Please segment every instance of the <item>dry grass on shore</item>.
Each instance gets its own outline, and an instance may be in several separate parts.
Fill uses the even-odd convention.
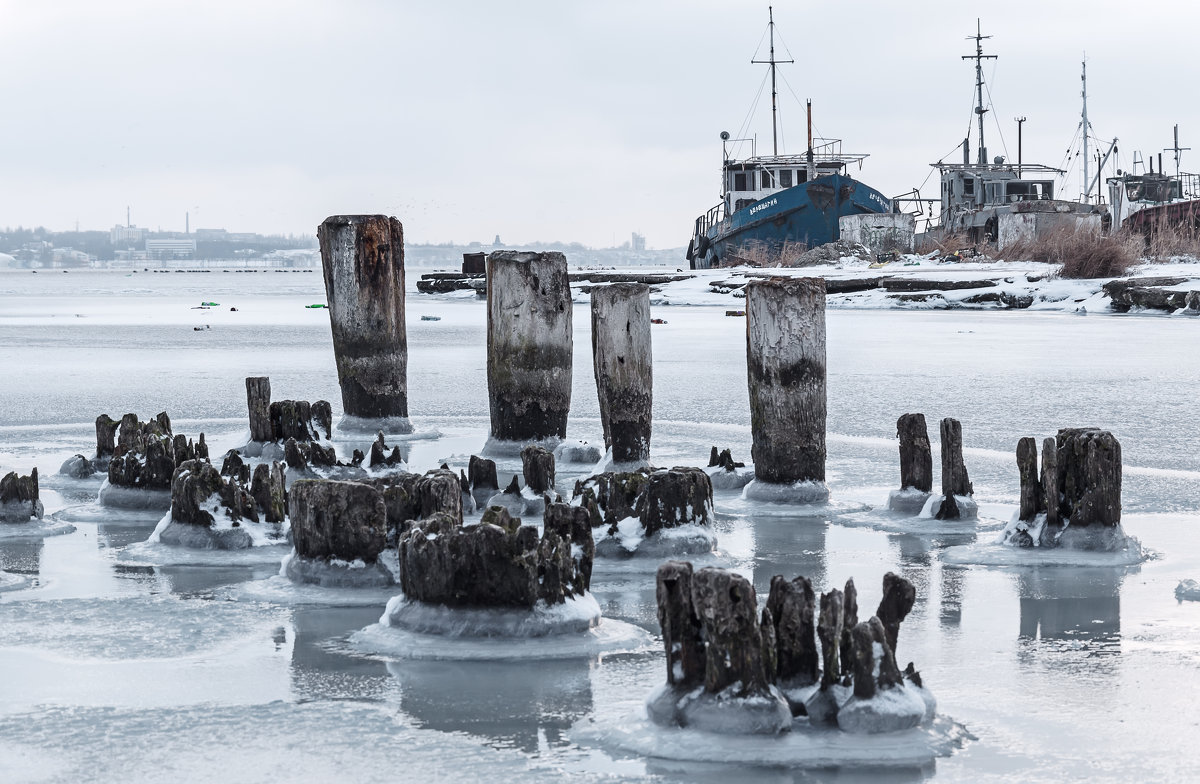
[[[1149,259],[1162,260],[1179,257],[1200,258],[1200,227],[1164,224],[1152,227],[1146,247],[1145,254]]]
[[[1085,230],[1079,231],[1064,225],[1035,238],[1020,240],[1011,244],[998,254],[998,258],[1008,261],[1033,261],[1062,265],[1058,274],[1063,278],[1080,279],[1119,277],[1125,275],[1131,267],[1138,263],[1144,251],[1144,242],[1141,236],[1124,231],[1108,234]]]

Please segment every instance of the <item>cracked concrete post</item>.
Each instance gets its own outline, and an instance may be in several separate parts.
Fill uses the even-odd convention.
[[[328,217],[318,228],[318,232],[344,415],[339,427],[343,429],[409,434],[413,429],[408,417],[407,374],[407,350],[404,303],[404,257],[402,224],[395,218],[381,215],[344,215]]]
[[[599,400],[599,407],[606,448],[610,450],[613,464],[648,463],[652,423],[652,360],[649,286],[638,283],[617,283],[594,288],[591,293],[592,337],[594,370]]]
[[[777,484],[812,482],[824,486],[826,450],[826,374],[825,281],[820,278],[774,278],[749,282],[746,288],[748,382],[753,443],[752,454],[757,482]]]
[[[487,451],[505,451],[499,443],[508,442],[517,448],[530,442],[558,441],[565,437],[572,385],[572,307],[565,256],[557,252],[496,251],[488,256],[487,289],[488,313],[488,381],[491,428]]]

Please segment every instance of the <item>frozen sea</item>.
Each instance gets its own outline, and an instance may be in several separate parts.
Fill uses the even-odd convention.
[[[1200,602],[1176,600],[1175,586],[1200,574],[1200,324],[1195,319],[1097,313],[832,310],[828,312],[828,482],[842,515],[804,516],[737,503],[735,493],[717,493],[719,552],[704,558],[751,576],[762,598],[772,575],[806,575],[820,592],[855,578],[864,611],[875,607],[883,573],[896,570],[915,584],[918,603],[900,631],[899,660],[915,662],[946,720],[963,728],[949,755],[918,762],[880,745],[836,768],[779,745],[748,753],[736,738],[628,743],[644,697],[666,677],[659,648],[537,659],[527,644],[508,658],[396,658],[358,653],[349,638],[381,617],[387,593],[304,592],[280,584],[277,547],[244,558],[204,559],[142,547],[159,514],[103,512],[92,505],[100,482],[63,479],[55,471],[70,454],[93,452],[95,416],[169,412],[177,433],[205,433],[214,456],[246,439],[245,376],[269,375],[274,398],[325,399],[340,407],[327,311],[303,306],[325,301],[319,272],[0,272],[0,471],[39,469],[46,512],[75,530],[46,538],[1,537],[0,617],[0,781],[552,780],[771,781],[1186,781],[1200,776]],[[977,566],[944,560],[946,548],[988,542],[1017,507],[1015,445],[1022,435],[1044,437],[1065,426],[1107,427],[1121,440],[1125,460],[1124,525],[1154,556],[1137,566]],[[653,463],[703,465],[713,444],[749,459],[744,319],[725,317],[723,306],[656,306],[655,363]],[[462,464],[487,438],[485,310],[475,298],[423,296],[409,290],[408,313],[410,415],[425,438],[404,444],[413,470]],[[899,476],[894,420],[905,412],[960,421],[982,520],[976,529],[936,532],[881,512]],[[597,562],[592,589],[605,615],[657,634],[652,562]],[[572,438],[601,441],[586,305],[576,305]],[[563,492],[583,468],[559,467]],[[370,441],[338,438],[339,455]],[[677,759],[680,749],[704,755],[704,762]]]

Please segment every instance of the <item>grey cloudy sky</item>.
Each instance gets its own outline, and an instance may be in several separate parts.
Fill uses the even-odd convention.
[[[573,240],[597,247],[618,244],[639,230],[653,247],[686,246],[693,219],[719,199],[720,130],[739,131],[766,71],[749,63],[766,30],[767,2],[615,0],[600,2],[414,2],[241,0],[226,2],[0,0],[0,225],[106,228],[123,220],[130,204],[136,225],[182,230],[186,211],[193,227],[309,234],[327,214],[383,211],[402,219],[409,242]],[[785,149],[798,154],[804,147],[803,99],[812,98],[818,132],[845,140],[845,150],[871,154],[859,176],[889,196],[925,182],[929,164],[953,150],[971,120],[974,69],[959,56],[971,53],[976,16],[982,16],[987,50],[1001,57],[985,65],[995,109],[987,124],[989,154],[1016,157],[1016,115],[1025,115],[1024,160],[1059,165],[1079,123],[1079,60],[1088,52],[1089,116],[1100,137],[1120,137],[1120,165],[1128,166],[1132,150],[1155,151],[1169,145],[1172,124],[1181,126],[1185,169],[1200,170],[1200,110],[1193,99],[1198,72],[1193,46],[1200,7],[1182,2],[928,2],[776,2],[775,21],[795,65],[780,67]],[[763,153],[770,145],[769,97],[761,99],[753,126]]]

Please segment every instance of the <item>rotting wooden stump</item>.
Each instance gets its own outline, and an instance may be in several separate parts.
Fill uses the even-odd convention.
[[[973,488],[970,482],[963,458],[961,422],[952,418],[944,418],[940,424],[942,487],[943,500],[935,515],[938,520],[959,519],[962,515],[955,496],[969,496],[973,494]]]
[[[901,476],[901,489],[910,488],[927,493],[932,491],[932,452],[925,417],[921,412],[901,415],[897,421],[897,434],[899,441]]]
[[[777,278],[750,282],[746,288],[748,382],[753,443],[752,454],[757,480],[784,485],[803,481],[824,482],[826,451],[826,361],[825,284],[822,278]]]
[[[572,376],[572,310],[566,260],[562,253],[496,251],[489,255],[487,290],[488,312],[487,342],[488,352],[487,368],[492,438],[500,441],[525,442],[564,438],[570,405]]]
[[[380,215],[342,215],[329,217],[317,228],[333,336],[334,350],[345,415],[342,427],[352,426],[360,419],[373,420],[362,425],[371,431],[379,429],[382,419],[387,432],[412,433],[408,417],[403,228],[397,218]]]
[[[765,691],[768,685],[764,666],[759,619],[754,588],[746,578],[732,572],[707,566],[692,575],[692,604],[702,626],[706,647],[704,690],[711,694],[717,694],[734,685],[739,685],[737,697]]]
[[[1095,525],[1114,527],[1120,524],[1121,511],[1122,458],[1120,444],[1111,432],[1093,428],[1068,428],[1059,430],[1056,439],[1056,454],[1060,519],[1068,519],[1072,527]]]
[[[273,440],[270,411],[271,399],[271,389],[269,377],[247,377],[245,380],[251,440],[255,441],[264,442]]]
[[[336,559],[350,562],[359,559],[368,564],[374,563],[386,546],[386,509],[382,494],[375,488],[363,483],[326,480],[298,480],[292,485],[288,495],[289,514],[296,552],[301,557],[313,559]]]
[[[121,424],[106,414],[101,414],[95,421],[97,443],[96,458],[110,458],[114,453],[117,427]]]
[[[803,686],[817,682],[819,673],[819,656],[814,635],[815,623],[814,603],[815,597],[810,580],[800,575],[790,581],[777,574],[771,580],[766,609],[770,611],[774,624],[777,655],[777,675],[780,680],[790,685]]]
[[[1024,521],[1033,520],[1039,512],[1045,511],[1044,491],[1038,469],[1037,441],[1031,437],[1024,437],[1019,440],[1016,452],[1016,458],[1020,481],[1020,503],[1018,519]]]
[[[522,469],[522,475],[525,483],[534,493],[554,492],[555,478],[555,459],[553,453],[534,444],[521,449]]]
[[[616,283],[592,289],[591,296],[593,361],[605,444],[615,464],[648,462],[652,425],[652,359],[649,287],[640,283]]]

